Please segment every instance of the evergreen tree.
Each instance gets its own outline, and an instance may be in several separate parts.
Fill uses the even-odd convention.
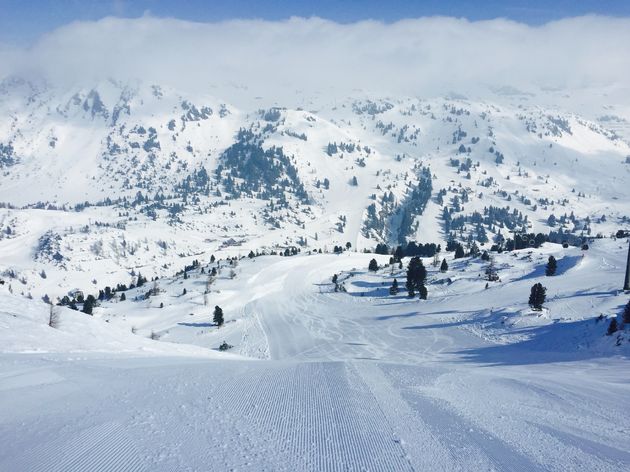
[[[397,295],[399,291],[398,283],[396,279],[395,278],[389,290],[390,295]]]
[[[541,311],[544,303],[546,299],[546,288],[540,283],[538,283],[532,286],[530,295],[529,300],[529,304],[532,309],[539,311]]]
[[[616,318],[612,318],[609,325],[607,332],[608,337],[618,331],[618,323]]]
[[[448,268],[448,264],[445,258],[444,258],[442,262],[440,267],[440,271],[443,273],[447,272]]]
[[[222,326],[224,323],[223,311],[219,306],[215,306],[213,319],[214,323],[218,325],[218,326]]]
[[[96,299],[92,295],[88,295],[84,302],[83,307],[83,313],[85,313],[91,315],[93,314],[93,308],[95,304]]]
[[[557,262],[554,256],[549,256],[548,263],[547,263],[545,272],[547,276],[551,276],[555,275],[557,268]]]
[[[419,257],[416,256],[411,258],[407,270],[407,279],[406,286],[410,297],[415,296],[415,292],[419,291],[421,298],[424,292],[426,297],[426,288],[424,287],[426,279],[427,271]]]
[[[377,261],[374,259],[372,259],[369,264],[368,269],[371,271],[377,271],[379,268]]]
[[[121,301],[126,301],[126,296],[124,292],[123,292],[120,297],[120,301],[123,302]]]
[[[428,295],[428,291],[425,285],[423,285],[419,287],[419,298],[425,300],[426,300]]]
[[[186,288],[183,288],[182,295],[186,295],[187,293],[187,292]]]
[[[394,256],[395,262],[400,262],[404,256],[404,253],[402,248],[399,244],[396,249],[394,253]]]
[[[465,254],[463,246],[460,244],[458,244],[455,250],[455,253],[454,258],[456,259],[465,257]]]
[[[136,285],[138,287],[140,287],[146,283],[147,281],[146,277],[142,276],[139,272],[138,275]]]
[[[624,324],[629,325],[630,325],[630,300],[627,305],[626,305],[622,314],[622,319]]]
[[[489,281],[498,281],[499,277],[495,266],[494,259],[490,257],[489,262],[489,263],[485,270],[486,278]]]

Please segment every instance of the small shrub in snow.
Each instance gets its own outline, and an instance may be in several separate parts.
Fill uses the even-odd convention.
[[[394,279],[392,284],[389,290],[390,295],[397,295],[399,291],[399,288],[398,283],[396,279]]]
[[[233,348],[233,346],[229,344],[225,341],[223,341],[223,343],[219,346],[219,350],[222,351],[226,351],[232,348]]]
[[[608,327],[607,333],[605,333],[609,336],[613,334],[618,331],[618,325],[617,320],[616,318],[612,318]]]

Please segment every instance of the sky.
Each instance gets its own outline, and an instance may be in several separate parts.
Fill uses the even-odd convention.
[[[249,19],[282,20],[292,16],[307,17],[315,16],[341,23],[346,23],[369,19],[386,22],[393,22],[403,19],[431,16],[450,16],[474,21],[498,18],[504,18],[531,25],[538,25],[563,18],[593,14],[612,16],[630,16],[630,0],[530,0],[526,1],[508,0],[334,0],[230,0],[226,1],[210,0],[0,0],[0,42],[30,43],[42,34],[74,21],[93,21],[108,16],[135,18],[148,14],[152,16],[203,22],[215,22],[233,19]]]
[[[316,2],[259,1],[203,2],[195,0],[163,1],[104,1],[58,0],[53,2],[0,0],[0,79],[18,76],[68,88],[87,87],[113,79],[121,83],[140,81],[165,85],[191,92],[211,90],[229,100],[230,90],[247,90],[250,96],[265,95],[286,98],[289,90],[313,94],[363,91],[380,94],[429,95],[499,89],[524,91],[606,89],[627,87],[630,71],[630,2],[555,1],[551,8],[536,0],[529,0],[527,9],[514,1],[465,2],[460,0],[416,2],[395,0],[374,2],[330,1]]]

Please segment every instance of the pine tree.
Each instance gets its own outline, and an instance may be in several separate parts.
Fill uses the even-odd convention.
[[[394,279],[392,285],[389,290],[390,295],[397,295],[399,291],[398,283],[396,279]]]
[[[426,300],[428,295],[428,291],[425,285],[421,285],[419,288],[419,298],[423,300]]]
[[[546,299],[546,288],[540,283],[538,283],[532,286],[530,295],[529,299],[529,303],[530,307],[534,310],[541,311],[544,303]]]
[[[224,323],[223,311],[219,306],[215,306],[213,319],[214,323],[218,325],[218,326],[222,326]]]
[[[183,288],[182,295],[186,295],[187,293],[187,292],[186,288]]]
[[[410,297],[415,296],[415,292],[418,290],[422,298],[423,293],[425,294],[424,298],[426,298],[426,288],[424,287],[427,273],[421,259],[417,257],[412,257],[408,265],[406,286]]]
[[[455,250],[455,253],[454,258],[457,259],[465,257],[465,254],[463,246],[460,244],[458,244]]]
[[[630,300],[627,305],[626,305],[622,314],[622,319],[624,324],[629,325],[630,325]]]
[[[93,314],[93,308],[96,300],[95,300],[94,296],[90,295],[88,295],[88,296],[85,300],[83,306],[83,313],[85,313],[91,315]]]
[[[372,259],[369,264],[368,269],[371,271],[376,271],[379,269],[377,261],[374,259]]]
[[[411,298],[415,297],[415,291],[413,282],[409,280],[407,280],[406,284],[406,288],[408,293],[408,297]]]
[[[400,262],[404,256],[404,252],[401,246],[397,246],[397,247],[394,253],[394,258],[395,262]]]
[[[618,325],[617,320],[616,318],[612,318],[609,325],[607,332],[608,337],[618,331]]]
[[[445,258],[444,258],[441,264],[440,269],[441,272],[444,273],[448,271],[448,264]]]
[[[120,301],[123,302],[121,301],[126,301],[126,296],[124,292],[123,292],[120,297]]]
[[[494,263],[494,259],[490,257],[489,263],[485,270],[486,278],[489,281],[498,281],[499,277]]]
[[[555,275],[557,268],[557,262],[554,256],[549,256],[548,263],[547,263],[545,272],[547,276],[551,276]]]

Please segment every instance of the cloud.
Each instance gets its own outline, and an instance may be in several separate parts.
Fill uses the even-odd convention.
[[[78,22],[67,25],[43,36],[31,47],[21,49],[0,44],[0,75],[22,75],[39,77],[64,85],[84,84],[108,78],[123,80],[140,79],[154,83],[162,83],[184,89],[200,89],[228,83],[247,86],[252,93],[281,95],[288,90],[302,89],[308,92],[336,90],[341,93],[356,89],[387,93],[430,95],[454,90],[465,92],[490,86],[509,86],[517,88],[548,87],[574,89],[611,86],[627,83],[630,73],[630,19],[589,16],[566,19],[539,26],[530,26],[502,19],[474,22],[463,19],[436,17],[405,20],[390,24],[373,21],[341,24],[317,18],[293,18],[283,21],[236,20],[216,23],[198,23],[146,16],[135,19],[105,18],[95,22]]]

